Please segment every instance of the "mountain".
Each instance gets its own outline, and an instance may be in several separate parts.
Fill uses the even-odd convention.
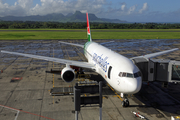
[[[63,14],[59,13],[60,14],[54,13],[52,14],[48,14],[44,16],[37,15],[27,16],[18,16],[20,17],[16,16],[12,16],[0,17],[1,20],[6,21],[57,21],[62,20],[60,21],[65,20],[65,16]]]
[[[61,22],[86,22],[86,14],[84,13],[79,12],[81,11],[76,11],[74,14],[70,13],[65,16],[61,13],[57,13],[49,14],[42,16],[38,15],[26,16],[10,16],[0,17],[0,20],[7,21],[44,21]],[[122,21],[118,19],[111,19],[103,18],[99,18],[94,14],[89,13],[89,18],[90,22],[99,22],[116,23],[120,23],[125,22],[127,21]]]
[[[128,21],[124,21],[117,19],[112,19],[102,18],[100,19],[109,23],[124,23]]]
[[[68,17],[69,17],[73,15],[73,13],[69,13],[65,16]]]
[[[69,17],[68,18],[68,22],[85,22],[88,20],[86,18],[86,14],[84,13],[79,12],[81,11],[76,11],[74,14]],[[89,20],[92,22],[104,22],[106,21],[102,21],[99,17],[98,19],[94,14],[89,13],[88,16],[89,14]]]

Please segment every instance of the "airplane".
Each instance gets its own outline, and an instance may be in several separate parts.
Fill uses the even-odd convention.
[[[142,79],[141,72],[137,66],[133,63],[132,58],[130,59],[115,52],[101,45],[105,44],[103,43],[99,44],[95,42],[92,41],[91,37],[90,26],[89,22],[88,13],[86,13],[87,21],[87,29],[88,41],[83,45],[73,43],[61,42],[59,41],[60,43],[65,44],[72,45],[80,47],[84,49],[84,54],[88,61],[86,62],[75,61],[49,57],[34,55],[15,52],[12,52],[1,50],[2,53],[6,53],[11,54],[23,56],[32,58],[55,62],[59,63],[66,64],[66,67],[62,69],[61,74],[62,79],[66,82],[72,82],[75,78],[75,70],[71,68],[71,66],[75,66],[76,67],[89,69],[99,74],[106,80],[108,84],[118,92],[121,93],[121,94],[124,99],[122,102],[122,106],[124,107],[128,107],[129,105],[129,101],[127,97],[127,94],[133,94],[137,93],[141,89],[142,83]],[[143,56],[133,57],[136,58],[144,58],[148,59],[159,56],[159,55],[166,54],[173,51],[178,50],[178,48],[174,48],[176,49],[166,50],[166,51],[149,54]]]

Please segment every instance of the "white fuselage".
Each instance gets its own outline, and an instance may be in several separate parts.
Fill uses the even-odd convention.
[[[129,59],[107,48],[97,43],[93,42],[87,42],[84,47],[84,53],[89,63],[93,63],[96,67],[95,71],[101,75],[113,88],[119,92],[127,94],[132,94],[136,93],[140,90],[142,82],[141,76],[139,76],[133,77],[133,75],[139,72],[139,70],[136,65],[134,65],[132,61]],[[123,74],[123,73],[127,75],[126,76],[122,76],[119,74]]]

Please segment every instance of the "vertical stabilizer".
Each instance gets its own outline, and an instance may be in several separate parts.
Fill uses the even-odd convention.
[[[87,31],[88,41],[92,41],[91,36],[90,30],[90,26],[89,22],[88,13],[86,13],[87,21]]]

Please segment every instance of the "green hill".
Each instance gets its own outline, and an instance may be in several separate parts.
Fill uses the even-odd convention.
[[[49,14],[42,16],[38,15],[26,16],[10,16],[0,17],[0,20],[7,21],[44,21],[61,22],[86,22],[86,14],[84,13],[79,12],[81,11],[76,11],[74,14],[70,13],[67,15],[66,16],[61,13],[57,13]],[[89,13],[89,18],[90,22],[99,22],[116,23],[122,23],[127,21],[123,21],[116,19],[111,19],[99,18],[94,14]]]

